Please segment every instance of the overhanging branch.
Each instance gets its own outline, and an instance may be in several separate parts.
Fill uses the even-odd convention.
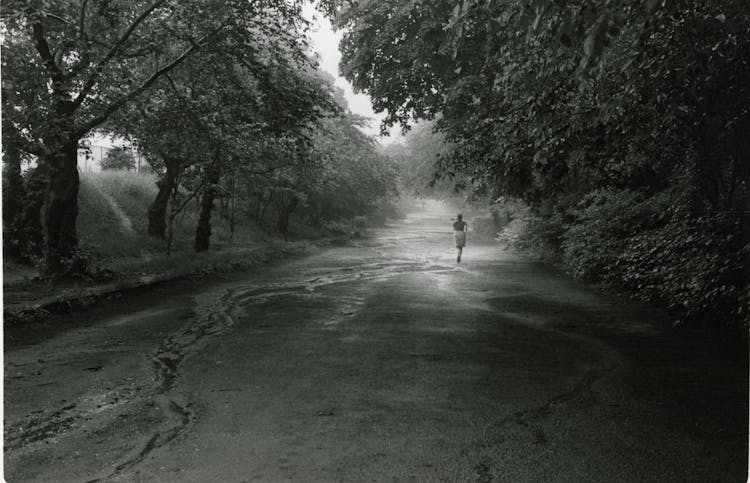
[[[111,104],[99,115],[94,118],[75,131],[75,135],[80,136],[84,135],[92,129],[106,121],[109,117],[121,107],[139,95],[146,90],[164,75],[172,70],[183,62],[191,54],[195,51],[208,39],[212,37],[222,30],[226,25],[222,24],[197,42],[192,42],[190,47],[176,58],[152,74],[142,85]]]
[[[118,52],[138,26],[152,13],[163,4],[167,0],[157,0],[135,19],[110,49],[107,53],[97,64],[83,88],[73,102],[74,109],[80,106],[95,85],[102,71],[110,61]],[[81,21],[81,30],[84,24]],[[83,19],[83,9],[82,14]]]
[[[155,72],[139,87],[111,104],[100,114],[77,130],[76,133],[79,137],[85,134],[95,127],[101,124],[105,121],[122,106],[139,95],[147,89],[166,73],[172,70],[184,61],[192,52],[196,50],[196,45],[193,45],[172,61]]]

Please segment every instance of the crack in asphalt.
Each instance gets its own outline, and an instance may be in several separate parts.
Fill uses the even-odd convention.
[[[132,402],[136,399],[140,388],[130,385],[123,385],[102,393],[90,394],[80,398],[75,402],[69,403],[49,411],[35,411],[23,417],[20,423],[5,425],[4,438],[6,451],[14,451],[32,446],[36,443],[43,443],[60,436],[71,430],[82,426],[83,422],[90,421],[101,414]]]
[[[218,296],[213,292],[196,297],[196,315],[194,323],[189,324],[163,340],[157,350],[150,357],[153,368],[155,380],[150,396],[155,398],[157,404],[167,416],[167,421],[162,424],[147,441],[143,448],[134,455],[127,458],[116,466],[114,471],[104,478],[113,478],[123,471],[137,465],[154,451],[170,442],[182,434],[196,421],[196,417],[190,407],[190,403],[178,403],[177,400],[185,400],[186,396],[174,388],[179,375],[179,367],[187,357],[199,351],[209,338],[224,332],[234,325],[237,295],[233,289],[221,291]]]
[[[617,368],[617,364],[605,364],[604,366],[586,371],[581,379],[569,390],[554,396],[539,405],[519,410],[495,422],[492,426],[492,435],[500,435],[499,441],[497,436],[492,436],[490,440],[478,446],[489,447],[505,441],[504,429],[511,425],[516,425],[526,429],[532,440],[534,446],[541,447],[548,443],[547,435],[542,428],[542,421],[552,415],[554,408],[577,400],[592,392],[595,384],[608,376]],[[473,467],[478,481],[488,482],[495,481],[495,475],[489,470],[492,466],[488,460],[481,460]]]
[[[163,413],[171,415],[170,422],[166,423],[150,437],[142,449],[116,466],[115,470],[104,478],[113,478],[123,471],[138,464],[154,451],[170,442],[186,431],[197,420],[190,408],[190,403],[183,405],[176,403],[175,399],[185,399],[185,395],[175,390],[175,383],[179,376],[179,367],[187,357],[199,351],[208,336],[215,336],[228,330],[235,324],[239,310],[249,304],[263,303],[274,297],[314,292],[321,287],[348,282],[381,279],[402,273],[423,271],[436,272],[450,272],[456,268],[422,262],[377,262],[345,267],[339,273],[331,272],[315,276],[301,284],[295,280],[259,286],[243,283],[228,287],[213,292],[196,296],[197,323],[190,324],[162,341],[158,350],[150,356],[155,376],[155,384],[151,395],[161,395],[159,405],[164,409]],[[354,304],[349,304],[341,315],[348,317],[354,315]]]
[[[600,359],[595,367],[587,369],[582,376],[570,389],[553,396],[540,404],[516,411],[500,419],[491,425],[493,429],[492,434],[504,434],[503,429],[511,425],[515,425],[526,429],[531,437],[533,446],[545,446],[548,442],[547,436],[542,427],[543,421],[551,416],[556,408],[583,398],[594,393],[594,385],[604,380],[623,367],[623,362],[618,352],[598,339],[591,337],[556,329],[544,329],[564,337],[573,339],[586,346],[593,349],[600,355]],[[483,474],[481,467],[476,467],[477,475],[480,479]],[[495,441],[488,441],[485,446],[493,446]]]
[[[460,268],[433,264],[429,262],[396,261],[366,263],[318,273],[306,274],[309,278],[303,283],[298,282],[299,274],[292,280],[258,285],[243,283],[221,289],[218,297],[215,292],[196,297],[196,306],[204,316],[197,317],[198,323],[191,324],[164,340],[152,358],[156,380],[157,393],[164,395],[162,403],[174,419],[168,427],[155,433],[136,456],[118,465],[112,477],[144,460],[149,454],[168,443],[187,430],[196,419],[188,404],[182,406],[174,401],[185,397],[174,390],[181,363],[190,355],[200,350],[207,336],[213,336],[224,332],[234,325],[240,309],[250,305],[261,304],[277,297],[310,294],[323,287],[343,283],[385,279],[395,275],[412,272],[425,272],[440,273],[456,271]],[[536,424],[551,413],[554,407],[573,401],[592,390],[592,386],[613,371],[618,365],[612,361],[612,348],[597,347],[603,357],[604,365],[590,370],[570,389],[549,399],[542,404],[515,412],[496,423],[497,427],[513,424],[528,428],[536,446],[547,443],[546,435]],[[590,338],[553,329],[546,328],[566,337],[577,339],[589,346],[601,346],[601,342]],[[478,478],[483,481],[488,477],[488,468],[481,467],[477,472]],[[354,313],[350,308],[343,315],[350,316]],[[424,357],[424,354],[409,354],[415,357]]]

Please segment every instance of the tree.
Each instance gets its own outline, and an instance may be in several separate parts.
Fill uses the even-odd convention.
[[[212,114],[212,119],[209,130],[214,152],[210,162],[204,166],[205,180],[201,204],[202,208],[197,229],[194,247],[196,251],[208,250],[211,231],[210,222],[213,203],[219,194],[221,177],[226,173],[231,173],[241,166],[248,166],[252,170],[268,171],[275,169],[273,160],[270,167],[260,158],[256,158],[259,148],[268,149],[269,145],[283,153],[287,153],[286,165],[302,166],[306,161],[314,125],[321,117],[335,115],[338,111],[331,95],[331,85],[319,76],[309,58],[296,59],[286,56],[266,57],[263,63],[253,58],[254,64],[247,61],[224,64],[233,83],[217,86],[200,97],[205,100],[214,96],[218,105],[225,106],[224,110]],[[280,220],[277,225],[284,236],[289,216],[299,202],[293,197],[284,207],[287,221]]]
[[[351,113],[342,92],[337,87],[332,93],[343,112],[342,116],[325,118],[316,127],[313,136],[309,163],[292,184],[302,194],[303,204],[300,209],[315,225],[325,221],[344,220],[366,215],[377,209],[378,202],[398,194],[397,186],[398,172],[390,159],[380,154],[373,139],[360,130],[367,120]],[[328,82],[332,84],[333,79],[329,77]]]
[[[392,144],[382,149],[383,153],[394,161],[399,168],[401,181],[404,191],[418,197],[445,199],[453,198],[467,186],[468,180],[462,173],[449,172],[439,175],[437,174],[441,159],[451,154],[451,145],[445,141],[445,134],[435,130],[435,122],[425,121],[415,125],[404,137],[403,143]]]
[[[590,189],[599,182],[664,180],[676,160],[690,157],[677,150],[668,153],[673,159],[664,159],[653,129],[665,131],[674,120],[687,123],[682,131],[690,140],[692,107],[710,91],[727,92],[728,98],[747,98],[745,72],[740,68],[746,47],[747,18],[738,1],[710,2],[675,2],[661,8],[659,2],[567,2],[559,5],[541,1],[526,2],[466,1],[459,5],[444,1],[423,2],[387,1],[356,4],[341,2],[336,12],[337,25],[348,28],[342,43],[342,70],[356,88],[372,95],[376,111],[387,110],[384,127],[399,123],[406,126],[414,119],[440,116],[437,126],[454,146],[453,155],[443,157],[442,171],[458,170],[468,174],[479,188],[484,183],[501,192],[523,196],[532,201],[570,189]],[[633,162],[637,156],[622,164],[623,174],[600,164],[606,159],[601,146],[622,148],[628,144],[610,141],[623,138],[620,127],[628,128],[628,135],[647,142],[641,157],[653,159],[649,164]],[[747,117],[744,108],[728,100],[722,118],[733,124]],[[688,78],[697,81],[691,89],[682,89],[681,83]],[[581,188],[579,180],[589,178],[592,183]],[[725,72],[715,75],[720,64]]]
[[[124,170],[129,171],[135,168],[136,161],[129,148],[122,147],[120,148],[115,147],[109,150],[105,158],[101,162],[101,168],[104,170]]]
[[[313,161],[315,171],[304,180],[308,202],[318,219],[338,220],[364,215],[372,211],[376,202],[381,199],[397,194],[396,184],[398,179],[398,174],[394,165],[389,159],[379,153],[373,140],[359,130],[364,120],[348,112],[346,117],[327,119],[322,123],[314,138]]]
[[[433,119],[452,149],[439,159],[438,172],[464,176],[470,189],[481,194],[518,196],[529,202],[543,224],[555,224],[557,247],[571,255],[571,264],[590,256],[601,263],[605,250],[589,254],[592,245],[574,237],[600,229],[609,254],[630,246],[629,255],[592,272],[609,283],[638,279],[647,269],[666,278],[650,282],[653,296],[679,305],[684,313],[740,314],[737,294],[746,290],[748,278],[738,271],[747,242],[750,189],[747,130],[750,126],[750,17],[741,0],[689,0],[673,2],[581,1],[566,2],[470,0],[458,3],[439,0],[424,2],[385,0],[381,2],[328,2],[324,5],[346,31],[342,45],[342,71],[355,87],[371,95],[376,111],[388,110],[383,127],[400,124],[406,128],[416,119]],[[679,272],[667,243],[669,233],[692,233],[691,258],[701,269],[700,275]],[[632,204],[625,231],[612,231],[588,215],[611,212],[594,209],[600,204],[621,205]],[[696,262],[721,256],[732,262],[714,270]],[[647,253],[658,253],[667,266],[649,267]],[[742,235],[731,244],[716,243],[734,230]],[[698,246],[697,240],[712,240]]]
[[[148,233],[156,238],[167,239],[167,210],[171,199],[176,201],[181,180],[186,171],[205,159],[207,134],[200,121],[200,116],[207,116],[211,113],[200,113],[198,109],[207,107],[207,103],[200,104],[192,101],[186,94],[190,89],[190,67],[185,65],[185,69],[175,71],[154,86],[149,95],[140,98],[114,115],[106,124],[106,129],[137,143],[147,162],[158,177],[157,183],[158,193],[148,209]],[[200,75],[191,77],[196,80],[200,79]]]
[[[270,31],[295,38],[302,25],[299,3],[276,0],[172,2],[168,0],[110,1],[67,0],[53,5],[39,1],[17,1],[2,2],[2,14],[6,30],[3,60],[3,81],[4,115],[10,118],[9,125],[20,149],[37,157],[48,177],[42,219],[45,238],[44,273],[56,275],[83,270],[82,261],[77,255],[76,223],[78,186],[77,151],[79,140],[145,92],[168,73],[219,39],[230,39],[238,44]]]

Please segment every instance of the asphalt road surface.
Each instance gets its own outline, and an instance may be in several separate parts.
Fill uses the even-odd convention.
[[[7,481],[230,482],[269,481],[562,481],[745,482],[748,450],[747,347],[735,334],[672,329],[665,314],[625,300],[606,296],[543,265],[523,260],[470,233],[462,264],[457,264],[451,241],[451,213],[436,203],[401,222],[373,232],[369,237],[279,265],[261,267],[249,273],[169,284],[29,326],[5,330],[5,476]]]

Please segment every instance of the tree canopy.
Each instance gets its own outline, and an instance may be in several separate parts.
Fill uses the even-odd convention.
[[[741,267],[747,263],[748,215],[750,208],[750,111],[750,15],[742,0],[625,1],[587,0],[565,2],[477,0],[451,2],[443,0],[385,1],[371,2],[328,2],[324,7],[344,31],[341,71],[356,88],[371,95],[375,110],[386,112],[383,129],[396,124],[406,128],[419,119],[432,120],[451,148],[438,157],[437,173],[465,177],[468,190],[494,197],[509,195],[525,199],[538,214],[542,238],[562,250],[574,273],[632,290],[645,298],[663,300],[696,317],[718,310],[726,320],[738,318],[746,309],[747,277]],[[687,249],[694,264],[690,272],[680,266],[680,252]],[[715,268],[700,261],[724,257],[732,261]],[[688,245],[675,243],[681,236],[691,240]],[[616,212],[617,228],[608,224]],[[649,258],[659,252],[662,263]]]
[[[344,163],[346,156],[369,156],[364,151],[375,148],[355,135],[356,128],[338,105],[331,81],[319,72],[306,40],[308,22],[302,17],[301,1],[273,0],[245,0],[184,2],[171,0],[68,0],[61,2],[11,1],[1,4],[5,30],[2,85],[4,142],[6,170],[20,194],[34,199],[24,220],[42,219],[42,226],[24,246],[41,249],[43,272],[53,277],[85,271],[85,258],[79,254],[76,221],[78,209],[77,149],[93,129],[130,139],[157,174],[159,191],[148,211],[149,234],[171,240],[171,221],[190,199],[198,199],[201,207],[195,235],[195,250],[208,250],[214,202],[220,201],[223,217],[229,199],[234,208],[237,196],[252,197],[261,192],[280,195],[257,200],[279,219],[276,226],[286,235],[290,215],[298,206],[304,208],[314,189],[304,186],[311,179],[320,190],[331,180],[325,169],[374,169],[366,162]],[[351,151],[323,147],[324,130],[336,125],[359,147]],[[363,183],[353,200],[371,206],[372,197],[389,195],[384,183]],[[23,157],[35,160],[34,185],[18,175]],[[364,173],[365,179],[375,179],[375,173]],[[369,161],[387,162],[370,156]]]
[[[101,168],[105,170],[124,170],[128,171],[134,169],[136,164],[136,161],[130,149],[128,148],[113,148],[108,151],[106,157],[101,162]]]
[[[6,31],[3,61],[3,109],[9,136],[21,151],[36,156],[48,180],[42,214],[44,238],[45,272],[52,274],[81,271],[76,230],[78,180],[76,154],[79,140],[93,129],[99,127],[121,109],[132,103],[181,65],[197,62],[196,53],[210,53],[215,46],[221,52],[232,51],[240,62],[264,64],[276,57],[298,63],[306,58],[305,23],[301,16],[300,3],[280,0],[174,2],[169,0],[125,1],[70,0],[53,4],[42,1],[3,1],[1,11]]]

